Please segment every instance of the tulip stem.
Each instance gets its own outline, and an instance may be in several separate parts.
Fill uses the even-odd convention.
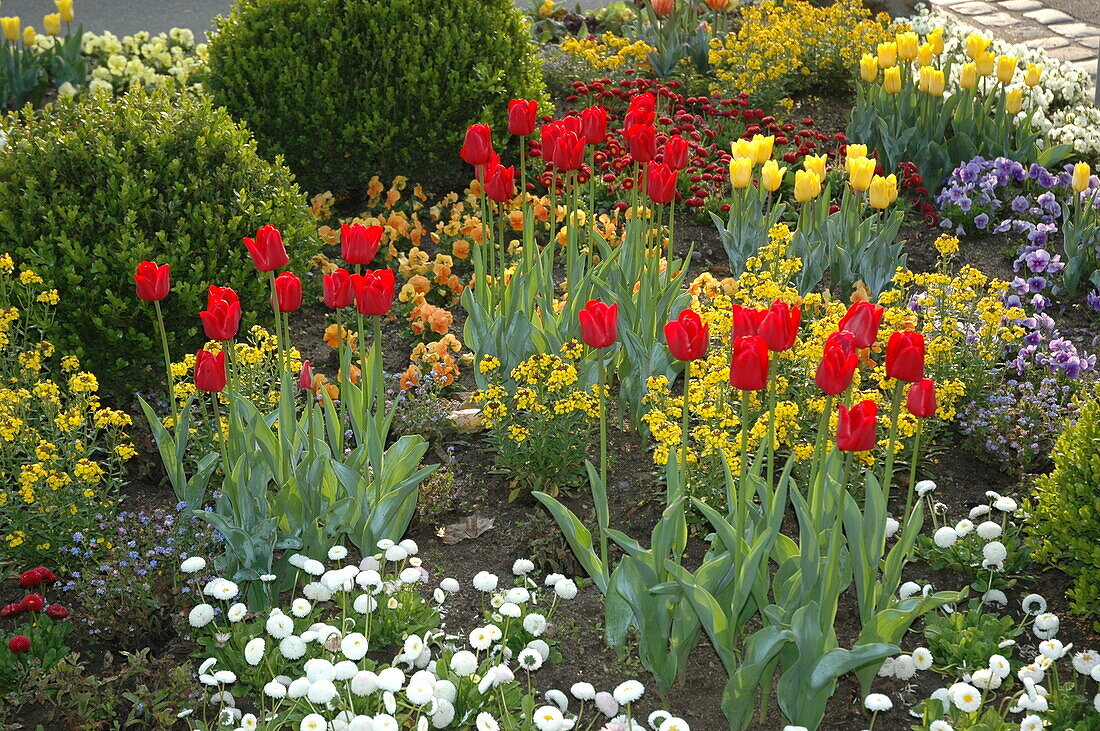
[[[341,309],[336,309],[335,316],[337,343],[338,366],[342,381],[341,388],[346,388],[352,381],[350,370],[350,353],[346,350],[348,346],[345,336]],[[339,398],[339,421],[342,434],[343,433],[346,416],[346,398],[342,392]],[[343,445],[341,440],[340,449]]]
[[[895,446],[898,430],[898,424],[902,395],[902,381],[896,381],[893,391],[892,398],[890,424],[890,430],[887,445],[887,451],[883,476],[883,488],[885,500],[888,506],[895,453]]]
[[[358,346],[360,362],[360,396],[361,400],[360,409],[364,416],[370,411],[371,406],[367,390],[368,378],[367,373],[371,372],[368,367],[368,358],[366,350],[366,334],[363,314],[357,310],[357,320]],[[370,395],[374,395],[374,389],[381,387],[376,383],[372,383]]]
[[[383,361],[381,315],[376,315],[372,317],[373,331],[373,338],[372,347],[375,352],[375,364],[376,412],[379,420],[385,411],[385,395]]]
[[[911,459],[908,491],[904,515],[906,521],[913,506],[913,499],[915,488],[916,475],[919,458],[920,443],[923,427],[923,421],[918,418],[916,431],[914,435],[913,450]]]
[[[824,464],[824,449],[830,421],[834,396],[827,394],[825,400],[821,416],[819,420],[818,431],[811,460],[810,476],[807,485],[808,496],[812,511],[816,511],[816,503],[818,499],[817,480],[818,473]]]
[[[747,472],[747,459],[748,435],[749,431],[748,424],[748,416],[749,396],[748,391],[741,390],[740,419],[739,425],[741,434],[740,445],[739,486],[739,491],[743,486],[744,479]],[[728,509],[733,510],[734,506],[729,504]]]
[[[606,367],[604,348],[599,348],[599,394],[600,416],[600,455],[601,459],[600,478],[602,482],[605,496],[607,489],[607,455],[608,451],[607,426]],[[605,526],[600,526],[601,556],[602,564],[606,570],[608,566],[607,559],[608,540]]]
[[[217,433],[223,464],[223,476],[228,477],[230,468],[229,459],[225,435],[222,427],[219,404],[219,394],[215,392],[210,394],[212,403],[215,429]],[[202,508],[200,506],[193,506],[194,511]]]
[[[174,382],[171,366],[171,357],[164,324],[162,312],[159,301],[154,299],[154,304],[157,326],[161,340],[166,370],[168,398],[170,405],[174,425],[179,422],[178,404],[175,397]]]
[[[688,360],[684,362],[683,402],[682,407],[681,430],[681,464],[680,485],[682,494],[687,484],[688,468],[688,454],[690,439],[689,425],[690,419],[690,387],[691,365],[692,361]],[[680,496],[668,492],[668,505]]]
[[[768,441],[767,460],[767,482],[770,491],[774,480],[775,436],[776,402],[777,396],[775,389],[776,385],[774,379],[769,379],[767,385],[767,396],[769,412],[769,418],[767,436]],[[769,360],[773,356],[769,350]]]

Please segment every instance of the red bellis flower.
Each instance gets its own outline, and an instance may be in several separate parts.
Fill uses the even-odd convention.
[[[762,337],[754,335],[736,338],[733,342],[733,350],[729,376],[731,386],[741,391],[761,391],[767,386],[769,367],[769,353],[767,345]]]
[[[371,263],[376,255],[385,229],[379,225],[366,226],[359,223],[341,225],[341,241],[342,257],[347,264],[366,265]]]
[[[886,352],[886,377],[913,383],[924,379],[925,349],[924,338],[922,334],[912,331],[899,331],[892,334],[888,342]]]
[[[508,111],[508,127],[509,133],[519,136],[528,136],[534,132],[537,122],[537,110],[538,104],[536,100],[513,99],[509,102]]]
[[[869,451],[876,446],[877,404],[870,400],[864,400],[849,409],[843,405],[839,406],[837,436],[836,440],[837,448],[842,451],[856,452]]]
[[[43,609],[45,605],[43,597],[37,593],[36,593],[25,596],[21,603],[26,611],[39,611]]]
[[[270,272],[280,268],[289,263],[289,258],[286,251],[281,234],[275,226],[268,224],[257,231],[255,239],[246,236],[243,240],[251,255],[254,265],[259,271]]]
[[[68,609],[61,605],[56,604],[52,604],[45,609],[45,614],[50,617],[57,620],[63,620],[69,617],[70,613]]]
[[[224,390],[227,381],[226,360],[225,350],[220,351],[216,354],[201,348],[196,354],[196,360],[194,368],[194,379],[196,387],[200,390],[209,393],[218,393]]]
[[[137,297],[144,301],[151,302],[163,300],[170,293],[170,268],[169,264],[159,265],[150,261],[144,261],[137,266],[134,276]]]
[[[694,361],[705,356],[709,342],[709,326],[703,323],[698,313],[690,309],[685,309],[680,314],[677,319],[669,322],[664,327],[664,331],[669,350],[673,357],[682,361]]]
[[[589,300],[586,304],[585,308],[579,311],[578,316],[581,329],[581,339],[587,345],[594,348],[605,348],[613,344],[617,340],[618,320],[618,312],[617,303],[609,306],[597,300]]]
[[[387,268],[373,271],[368,270],[361,275],[357,274],[351,276],[352,287],[355,293],[355,303],[360,314],[378,316],[387,314],[391,309],[394,296],[395,279],[393,271]]]
[[[8,649],[13,653],[20,654],[28,651],[31,646],[31,642],[28,637],[21,635],[17,635],[8,642]]]

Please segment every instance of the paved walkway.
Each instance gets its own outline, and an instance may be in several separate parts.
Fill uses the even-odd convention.
[[[1095,90],[1098,55],[1100,51],[1100,6],[1096,0],[1049,0],[1045,3],[1038,0],[931,0],[939,9],[959,18],[976,29],[1006,40],[1045,50],[1052,57],[1072,63],[1092,75]]]

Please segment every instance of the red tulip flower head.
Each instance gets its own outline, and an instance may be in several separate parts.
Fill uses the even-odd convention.
[[[170,292],[170,268],[169,264],[159,265],[150,261],[145,261],[139,264],[134,274],[137,296],[144,301],[152,302],[163,300]]]
[[[767,345],[762,337],[754,335],[735,338],[733,342],[733,351],[729,376],[731,386],[742,391],[757,391],[765,389],[768,381],[769,363],[769,353]]]
[[[626,134],[631,156],[637,162],[643,164],[653,159],[656,155],[655,127],[643,124],[635,124],[626,129]]]
[[[246,236],[243,240],[251,255],[254,264],[257,269],[264,272],[270,272],[285,266],[289,261],[281,234],[275,226],[268,224],[257,231],[255,240]]]
[[[918,418],[928,418],[934,416],[937,410],[937,402],[935,385],[932,379],[926,378],[915,382],[909,388],[906,402],[909,413]]]
[[[557,121],[543,125],[540,129],[541,145],[541,156],[546,164],[553,164],[556,151],[557,140],[564,128]]]
[[[460,153],[461,158],[470,165],[483,165],[491,160],[493,152],[490,126],[486,124],[472,124],[468,129]]]
[[[514,166],[505,167],[498,164],[488,168],[485,176],[484,189],[489,198],[499,203],[510,201],[515,195],[515,170]]]
[[[304,390],[308,390],[312,388],[313,378],[310,361],[306,359],[303,363],[299,376],[298,383],[299,389]]]
[[[10,640],[8,644],[9,651],[17,654],[27,652],[31,646],[31,642],[28,637],[21,635],[17,635]]]
[[[196,387],[200,390],[209,393],[219,393],[225,388],[227,380],[226,361],[226,355],[224,349],[215,354],[201,348],[196,354],[196,359],[194,369],[194,379]]]
[[[899,331],[892,334],[887,344],[886,357],[886,377],[913,383],[924,379],[925,346],[923,334],[912,331]]]
[[[361,275],[351,275],[352,285],[355,292],[355,300],[358,312],[364,315],[386,315],[392,307],[394,295],[395,281],[394,272],[390,269],[367,271]]]
[[[767,312],[764,310],[758,310],[744,307],[735,303],[732,307],[732,337],[735,339],[741,337],[753,336],[758,334],[760,324]]]
[[[561,118],[558,123],[563,129],[571,132],[579,138],[583,138],[582,119],[578,116],[574,115],[570,115]]]
[[[636,125],[652,126],[655,115],[655,98],[653,94],[648,92],[633,97],[624,116],[624,130],[629,130],[631,126]]]
[[[484,185],[486,178],[489,169],[500,165],[500,160],[499,155],[495,152],[493,152],[490,158],[486,163],[475,166],[475,176],[478,182]]]
[[[618,320],[618,312],[617,303],[609,306],[597,300],[589,300],[584,309],[580,310],[578,314],[581,330],[581,339],[587,345],[594,348],[605,348],[613,344],[617,340]]]
[[[584,160],[585,140],[569,129],[565,129],[558,136],[555,142],[553,163],[559,170],[566,171],[575,170],[580,168]]]
[[[598,106],[594,106],[584,109],[581,113],[582,130],[587,144],[593,146],[603,143],[606,138],[608,117],[607,112],[603,107]]]
[[[536,126],[538,101],[534,100],[513,99],[509,102],[508,111],[508,125],[509,133],[519,136],[527,136],[533,133]]]
[[[853,334],[857,348],[868,348],[872,346],[877,338],[879,326],[884,312],[884,308],[867,301],[859,301],[852,304],[845,315],[838,324],[838,330],[845,330]]]
[[[286,271],[275,277],[275,301],[273,305],[281,312],[286,313],[295,312],[302,304],[302,285],[300,279],[290,271]]]
[[[679,134],[669,137],[665,144],[664,151],[664,163],[676,170],[682,170],[688,167],[688,160],[689,148],[688,144]]]
[[[237,333],[241,317],[241,308],[237,294],[230,288],[226,287],[210,286],[208,293],[207,310],[200,312],[205,334],[209,339],[223,341],[227,341],[233,339]]]
[[[834,396],[840,394],[849,387],[859,360],[859,356],[855,349],[854,336],[846,330],[831,334],[826,340],[822,359],[818,366],[815,376],[815,382],[824,393]]]
[[[664,327],[664,331],[670,352],[674,358],[683,361],[693,361],[705,356],[709,342],[709,326],[703,323],[698,313],[691,309],[685,309],[680,314],[677,319],[669,322]]]
[[[341,309],[350,305],[353,300],[354,294],[352,287],[350,273],[345,269],[339,268],[328,274],[324,275],[323,282],[323,296],[326,306],[332,309]]]
[[[843,405],[839,405],[839,415],[836,444],[839,450],[853,452],[869,451],[876,446],[877,404],[870,400],[864,400],[849,409]]]
[[[380,225],[365,226],[359,223],[341,225],[341,239],[342,257],[348,264],[365,265],[370,264],[377,253],[384,230]]]
[[[63,620],[69,617],[70,613],[68,609],[61,605],[56,604],[52,604],[45,609],[46,615],[57,620]]]
[[[651,161],[646,164],[646,190],[648,197],[656,204],[667,204],[675,201],[677,190],[677,171],[668,165]]]
[[[769,309],[765,312],[758,325],[757,332],[765,341],[771,351],[776,352],[786,351],[792,347],[797,337],[801,315],[799,306],[791,307],[785,302],[776,300]]]

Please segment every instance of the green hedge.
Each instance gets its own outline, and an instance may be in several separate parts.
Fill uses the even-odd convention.
[[[248,132],[203,97],[137,89],[116,99],[107,94],[86,95],[80,102],[65,98],[43,111],[25,110],[4,120],[0,153],[0,243],[23,264],[37,271],[62,297],[49,336],[65,352],[75,353],[107,383],[131,388],[162,372],[159,341],[152,326],[150,306],[136,299],[132,275],[138,262],[149,258],[172,266],[173,292],[163,304],[175,355],[195,348],[203,340],[198,313],[205,305],[205,289],[213,283],[237,289],[246,311],[266,307],[266,283],[256,273],[241,238],[270,222],[282,230],[295,264],[302,265],[318,250],[307,205],[287,169],[259,158]]]
[[[282,155],[308,192],[345,192],[364,187],[373,174],[403,174],[434,185],[470,180],[470,170],[463,170],[457,154],[468,124],[481,121],[492,124],[501,141],[506,130],[507,104],[513,98],[541,98],[545,96],[535,48],[521,12],[508,0],[240,0],[227,17],[216,20],[217,32],[210,45],[208,90],[236,118],[246,122],[260,144],[261,155]]]

